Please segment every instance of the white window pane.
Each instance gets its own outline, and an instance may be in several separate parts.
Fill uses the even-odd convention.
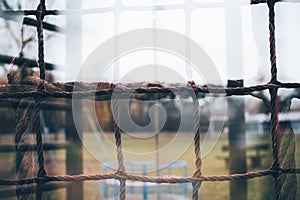
[[[83,59],[87,59],[85,58],[96,48],[104,42],[114,36],[114,17],[112,13],[106,13],[104,14],[85,15],[83,16],[82,25],[82,35]]]
[[[177,4],[181,4],[185,2],[185,0],[141,0],[143,1],[139,0],[122,0],[123,4],[126,5],[136,6],[139,5],[145,6],[158,5],[168,5],[168,4],[172,5]]]
[[[193,0],[193,2],[201,4],[205,3],[209,4],[210,3],[221,3],[226,1],[224,0]]]
[[[243,65],[245,81],[245,85],[251,85],[258,84],[262,80],[267,81],[270,77],[269,49],[268,20],[268,11],[266,6],[262,5],[257,5],[253,6],[248,6],[242,7],[241,11],[242,19],[242,33],[243,35],[242,39],[243,45]]]
[[[191,39],[200,45],[212,60],[216,66],[222,78],[227,78],[227,72],[225,64],[226,64],[226,45],[225,30],[224,9],[217,8],[219,9],[213,8],[215,9],[198,9],[194,11],[191,17]]]
[[[153,26],[153,13],[152,11],[148,11],[144,12],[143,11],[137,12],[127,11],[129,12],[123,12],[120,17],[120,26],[119,28],[120,32],[130,31],[131,30],[143,28],[152,28]]]
[[[157,11],[156,14],[155,19],[156,17],[156,28],[166,29],[178,32],[178,33],[185,34],[185,19],[186,21],[185,15],[183,10],[172,10],[168,11]]]
[[[276,36],[277,54],[278,64],[277,62],[278,70],[278,78],[283,81],[299,81],[300,79],[298,73],[295,73],[295,71],[298,67],[300,62],[300,58],[299,54],[300,50],[300,37],[299,39],[300,31],[299,23],[300,19],[300,4],[286,3],[281,3],[276,6]]]
[[[82,5],[83,9],[92,9],[97,8],[110,7],[114,5],[115,4],[115,0],[99,0],[101,1],[97,0],[82,0]]]

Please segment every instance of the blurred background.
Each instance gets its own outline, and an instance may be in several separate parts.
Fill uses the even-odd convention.
[[[125,32],[144,28],[167,29],[183,35],[197,43],[206,53],[213,63],[221,79],[214,83],[208,82],[201,72],[197,72],[190,63],[173,55],[155,50],[150,51],[145,49],[127,54],[112,62],[97,81],[121,82],[125,83],[147,81],[156,81],[172,83],[185,83],[192,78],[198,86],[216,84],[220,87],[247,86],[266,83],[270,80],[270,72],[268,28],[268,9],[266,4],[250,5],[249,1],[219,0],[142,0],[58,0],[49,0],[45,2],[48,9],[61,10],[63,14],[58,16],[46,16],[44,20],[45,60],[51,70],[46,74],[48,82],[92,81],[90,77],[99,70],[99,66],[93,66],[93,73],[86,72],[83,79],[80,73],[83,65],[96,48],[108,40]],[[205,95],[199,99],[200,127],[202,143],[203,175],[219,175],[267,169],[271,166],[272,160],[270,131],[269,92],[264,91],[241,97],[230,97]],[[120,115],[125,159],[131,161],[126,164],[129,171],[133,173],[154,176],[191,176],[194,170],[193,129],[192,114],[194,110],[192,99],[181,97],[171,98],[169,96],[160,100],[133,100],[120,102]],[[99,101],[83,100],[80,109],[82,119],[79,130],[83,149],[79,153],[83,160],[75,158],[78,152],[68,154],[68,150],[64,149],[45,151],[48,175],[72,173],[92,174],[115,171],[116,152],[114,142],[113,115],[110,101]],[[29,64],[33,68],[37,59],[37,41],[34,17],[11,13],[1,11],[35,9],[40,1],[8,0],[0,0],[0,77],[1,84],[7,84],[7,72]],[[276,5],[276,40],[278,79],[283,82],[300,82],[298,72],[300,45],[299,34],[300,4],[283,2]],[[203,182],[199,194],[202,199],[212,200],[223,199],[273,199],[273,181],[271,176],[236,183],[224,182]],[[279,108],[280,131],[292,135],[295,147],[294,164],[299,167],[300,149],[299,145],[300,137],[300,102],[298,98],[300,90],[294,89],[279,89]],[[0,146],[2,145],[0,164],[0,178],[15,178],[15,153],[6,146],[14,144],[14,134],[16,123],[15,109],[11,103],[1,99],[0,124]],[[44,142],[49,143],[61,143],[74,140],[68,137],[70,101],[56,101],[50,98],[48,102],[64,109],[53,109],[47,105],[41,113]],[[137,185],[129,182],[127,192],[130,199],[191,199],[191,185]],[[111,181],[83,182],[82,198],[87,199],[112,199],[116,197],[118,183]],[[69,186],[64,185],[58,190],[51,190],[44,195],[44,199],[67,199]],[[15,188],[1,186],[0,198],[15,199]],[[165,112],[165,116],[158,110],[151,111],[154,105],[160,105]],[[232,85],[229,79],[242,79],[237,85]],[[160,120],[165,122],[159,131],[157,126]],[[18,58],[19,64],[10,64],[14,58]],[[233,187],[240,187],[236,194],[232,194]],[[142,128],[152,123],[156,124],[148,129]],[[76,167],[75,171],[70,170],[70,163]],[[190,56],[187,43],[186,57]],[[237,148],[240,153],[231,154]],[[159,69],[159,65],[168,67]],[[132,120],[137,126],[131,126]]]

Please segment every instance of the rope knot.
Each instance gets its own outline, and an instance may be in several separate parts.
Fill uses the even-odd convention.
[[[267,0],[267,4],[269,8],[274,7],[275,3],[279,1],[280,0]]]
[[[45,2],[41,2],[38,6],[36,10],[37,12],[36,11],[36,16],[37,20],[43,20],[45,15],[44,10],[45,12],[46,8]]]
[[[46,170],[44,169],[39,169],[38,172],[38,177],[42,177],[46,176]]]
[[[46,88],[44,84],[46,82],[42,80],[41,79],[37,89],[39,92],[44,90],[45,92]]]

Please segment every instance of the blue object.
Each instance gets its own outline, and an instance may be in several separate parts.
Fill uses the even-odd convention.
[[[147,176],[147,172],[150,171],[159,170],[157,175],[161,176],[163,170],[168,170],[168,176],[172,177],[173,169],[177,168],[178,169],[183,168],[183,177],[187,177],[187,162],[183,160],[170,160],[167,164],[159,166],[158,170],[154,161],[136,161],[124,160],[124,164],[129,173],[140,173],[145,176]],[[149,191],[149,187],[154,186],[157,188],[158,196],[158,200],[162,199],[163,189],[164,185],[167,185],[168,189],[168,193],[171,194],[176,193],[177,190],[174,191],[174,184],[155,184],[144,182],[142,184],[138,184],[138,182],[133,182],[133,181],[128,184],[125,185],[131,189],[127,190],[133,195],[137,190],[135,189],[140,186],[143,197],[144,200],[149,199],[148,193]],[[109,188],[113,187],[113,191],[114,199],[116,200],[118,199],[119,191],[119,186],[120,184],[118,180],[110,179],[103,181],[103,199],[109,199]],[[107,173],[110,171],[117,171],[118,167],[118,161],[111,161],[103,163],[103,173]],[[185,197],[189,196],[188,195],[188,184],[183,182],[183,192]],[[130,181],[125,181],[127,183]]]

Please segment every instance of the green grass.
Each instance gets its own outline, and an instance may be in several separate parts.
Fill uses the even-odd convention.
[[[160,164],[165,164],[170,159],[178,159],[185,160],[188,164],[188,175],[191,176],[195,168],[195,157],[193,143],[193,134],[184,134],[178,135],[163,133],[159,135],[159,144],[158,148],[162,150],[159,154]],[[116,159],[116,150],[114,147],[114,134],[107,134],[103,141],[105,146],[110,148],[104,150],[99,148],[99,144],[92,133],[88,133],[84,135],[85,147],[83,151],[84,163],[83,162],[84,169],[83,174],[91,174],[102,173],[102,167],[101,162]],[[151,137],[144,139],[123,134],[122,139],[122,143],[125,159],[132,160],[155,160],[157,155],[156,152],[155,137]],[[221,135],[217,142],[207,139],[206,144],[212,148],[203,159],[202,170],[202,175],[228,175],[229,171],[225,164],[224,160],[216,159],[218,155],[224,155],[221,149],[223,145],[228,145],[227,135]],[[273,191],[273,182],[272,177],[262,177],[248,180],[248,199],[270,199]],[[203,182],[199,193],[201,198],[205,200],[218,200],[229,199],[229,181],[223,182]],[[0,172],[1,178],[15,178],[13,167],[14,154],[0,154],[0,165],[9,167],[0,167]],[[55,152],[56,164],[46,166],[49,175],[65,175],[65,150],[60,150]],[[84,195],[85,199],[102,199],[102,189],[101,182],[88,181],[84,183]],[[267,136],[253,136],[247,138],[247,144],[254,144],[260,142],[265,142],[271,145],[271,139]],[[262,169],[266,169],[271,166],[272,158],[271,150],[267,152],[267,159],[264,160],[263,165],[260,169],[254,169],[250,167],[248,162],[248,171],[256,171]],[[65,190],[61,190],[57,193],[48,193],[48,195],[44,195],[44,199],[65,199]],[[297,166],[300,167],[300,136],[297,135],[297,145],[295,158],[297,162]],[[174,176],[178,175],[182,175],[182,170],[173,170]],[[157,176],[156,171],[148,174],[150,176]],[[298,187],[298,199],[300,196],[300,187]],[[167,175],[167,170],[163,170],[163,175]],[[300,177],[298,174],[297,179],[300,185]],[[46,152],[46,159],[49,157]],[[204,138],[203,134],[200,138]],[[148,155],[150,151],[152,155]],[[173,150],[169,150],[168,147]]]
[[[227,135],[222,135],[217,142],[208,140],[207,142],[213,147],[203,159],[202,170],[202,175],[228,175],[229,173],[224,161],[216,158],[219,155],[223,155],[224,153],[221,149],[223,145],[228,145]],[[248,199],[269,199],[272,193],[273,186],[272,185],[273,182],[271,177],[263,177],[249,180],[248,183]],[[204,182],[201,187],[200,194],[201,199],[214,200],[229,199],[229,181],[223,182]],[[146,139],[134,138],[129,136],[123,135],[123,149],[128,152],[135,152],[142,153],[155,151],[155,137]],[[192,142],[187,149],[179,155],[176,151],[167,153],[167,158],[164,157],[163,152],[159,154],[160,164],[167,162],[168,158],[172,157],[187,161],[188,165],[188,173],[190,177],[195,169],[195,156]],[[174,135],[165,133],[159,135],[159,148],[166,146],[174,140]],[[247,137],[247,143],[250,144],[265,142],[271,145],[271,139],[267,136],[255,136],[251,137]],[[268,168],[271,166],[272,156],[271,149],[267,153],[267,158],[263,160],[263,166],[259,169],[252,169],[249,162],[248,164],[248,171],[255,171]],[[192,134],[189,135],[183,134],[177,136],[181,142],[174,144],[180,150],[184,144],[190,141]],[[102,170],[98,161],[96,161],[87,151],[84,156],[87,163],[89,159],[92,162],[97,162],[97,167],[96,171]],[[298,145],[296,153],[297,165],[298,167],[300,164],[300,145]],[[93,183],[88,183],[86,188],[92,193],[93,191]],[[92,165],[89,165],[89,167],[85,169],[85,173],[93,173]],[[113,134],[107,134],[108,140],[114,142],[114,138]],[[174,170],[174,176],[179,175],[183,172],[179,170]],[[297,139],[297,143],[300,144],[300,138],[298,135]],[[149,176],[155,176],[155,173],[150,173]],[[129,157],[129,155],[125,153],[125,159]],[[300,184],[300,179],[298,175],[298,181]],[[115,156],[114,152],[111,154]],[[153,156],[152,159],[156,159]],[[142,160],[147,160],[146,158]],[[300,193],[299,189],[298,193]]]

